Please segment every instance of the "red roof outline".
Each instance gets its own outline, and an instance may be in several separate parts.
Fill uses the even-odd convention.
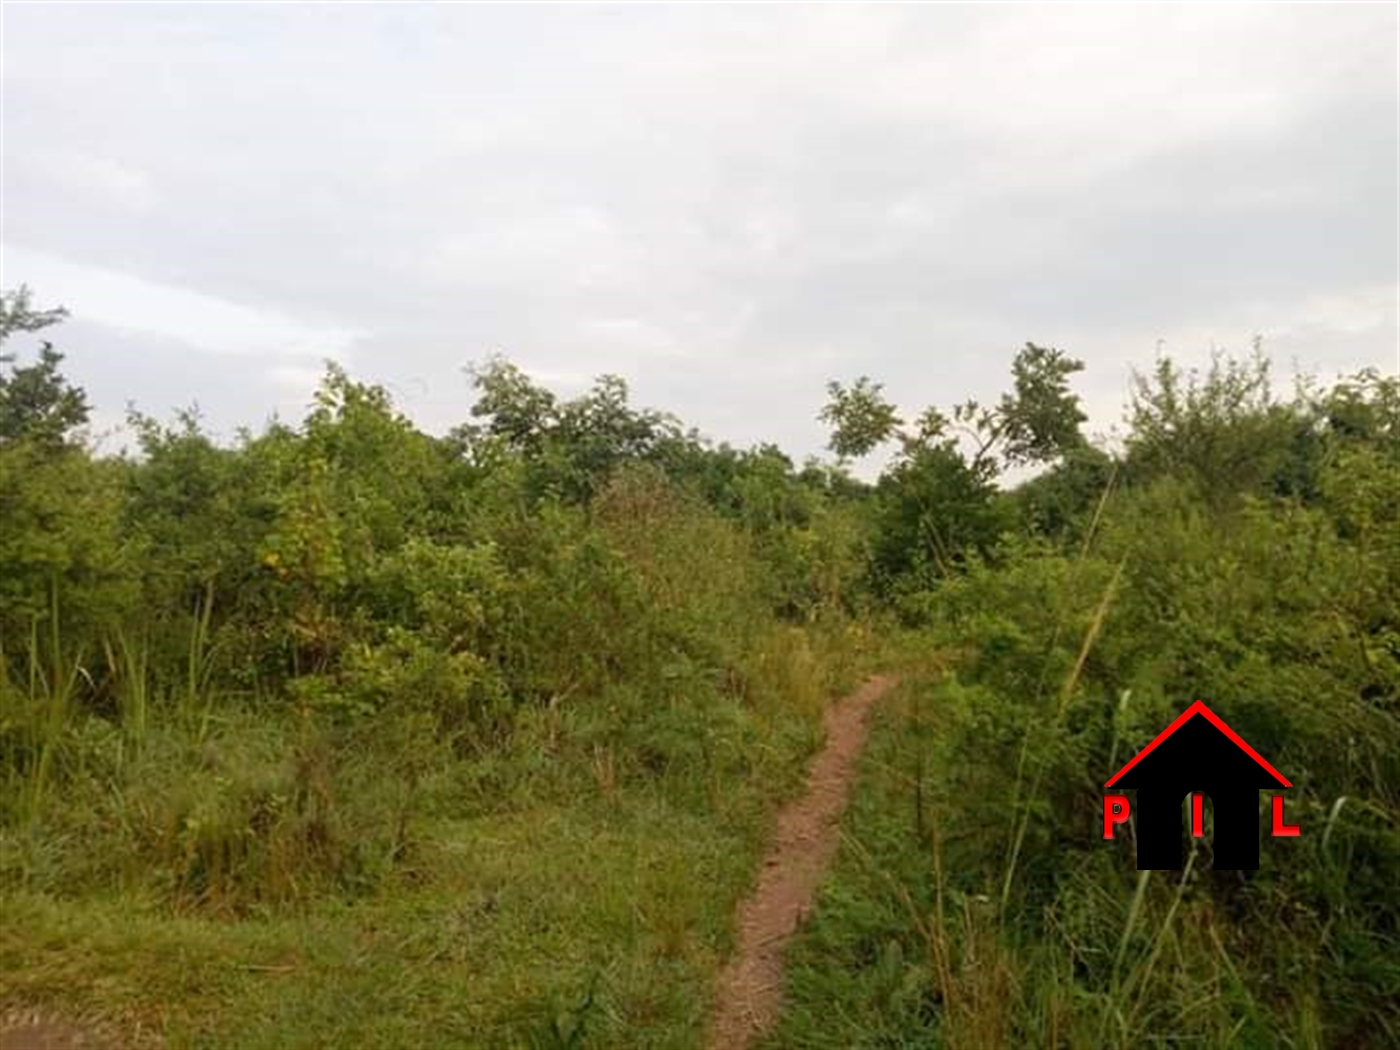
[[[1198,714],[1202,715],[1216,728],[1225,734],[1227,738],[1248,755],[1284,787],[1292,787],[1291,783],[1200,700],[1194,703],[1139,752],[1106,783],[1104,787],[1112,787],[1116,782],[1167,739],[1192,717]]]

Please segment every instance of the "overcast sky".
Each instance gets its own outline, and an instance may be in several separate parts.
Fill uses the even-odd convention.
[[[1193,363],[1217,346],[1244,351],[1257,333],[1285,371],[1295,362],[1329,376],[1368,365],[1396,369],[1400,319],[1400,25],[1397,5],[949,6],[97,6],[3,6],[3,279],[73,311],[58,340],[108,426],[130,401],[157,415],[197,401],[217,431],[300,415],[327,356],[388,387],[419,424],[438,432],[464,419],[471,397],[461,366],[498,349],[565,394],[603,371],[627,376],[640,403],[670,409],[711,436],[743,445],[771,438],[801,457],[825,441],[816,417],[826,380],[870,373],[909,411],[1003,390],[1010,356],[1027,340],[1059,346],[1088,362],[1079,386],[1099,432],[1119,421],[1130,366],[1149,367],[1160,347]]]

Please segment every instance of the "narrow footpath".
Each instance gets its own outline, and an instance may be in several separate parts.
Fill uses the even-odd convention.
[[[849,799],[857,763],[868,733],[868,715],[873,705],[897,683],[892,676],[878,676],[830,706],[824,716],[826,744],[810,766],[805,792],[780,812],[775,835],[754,892],[739,905],[736,918],[737,952],[720,973],[716,1008],[708,1043],[710,1050],[745,1050],[777,1020],[783,991],[783,951],[810,910],[813,898],[838,846],[840,819]]]

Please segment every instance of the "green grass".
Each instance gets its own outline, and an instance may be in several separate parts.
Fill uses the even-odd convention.
[[[540,809],[468,821],[441,821],[428,830],[416,885],[397,881],[363,901],[321,901],[301,914],[231,921],[173,915],[158,903],[127,895],[70,901],[22,893],[6,899],[5,997],[70,1015],[97,1016],[126,1028],[162,1032],[172,1045],[265,1047],[360,1046],[531,1046],[581,1020],[573,1015],[591,988],[597,991],[585,1023],[591,1046],[634,1046],[639,1032],[654,1046],[692,1046],[703,1023],[706,987],[726,942],[730,907],[747,882],[758,841],[757,826],[717,826],[652,802],[607,809],[594,805]]]
[[[1276,875],[1209,871],[1207,847],[1192,850],[1183,872],[1135,872],[1130,849],[1040,842],[1019,857],[1011,908],[997,906],[1007,880],[1005,844],[1021,825],[1015,812],[999,812],[997,800],[1009,798],[1015,763],[997,767],[978,751],[999,735],[1013,758],[1018,745],[992,692],[931,674],[913,675],[879,712],[843,829],[843,845],[809,922],[790,949],[786,1011],[764,1045],[771,1050],[847,1050],[865,1047],[1297,1047],[1393,1045],[1400,974],[1384,922],[1372,920],[1355,885],[1329,887],[1335,903],[1328,912],[1289,892]],[[1292,870],[1307,864],[1296,839],[1272,845]],[[1345,819],[1318,805],[1315,835]],[[1047,818],[1044,808],[1036,810],[1031,835]]]
[[[67,783],[80,805],[51,804],[32,827],[4,839],[0,1009],[38,1009],[139,1045],[143,1039],[179,1047],[693,1047],[701,1042],[716,970],[730,948],[732,908],[751,883],[778,803],[800,789],[807,759],[820,743],[819,715],[826,695],[851,684],[857,664],[814,660],[790,638],[768,647],[743,698],[692,685],[669,697],[632,689],[522,714],[508,742],[467,756],[437,751],[405,729],[402,742],[383,732],[313,733],[295,719],[229,714],[201,741],[179,722],[164,729],[156,711],[140,755],[104,765],[99,745],[70,740]],[[279,823],[263,823],[268,798],[293,799],[304,782],[321,785],[325,842],[315,853],[295,802],[284,802]],[[421,767],[406,790],[404,753]]]

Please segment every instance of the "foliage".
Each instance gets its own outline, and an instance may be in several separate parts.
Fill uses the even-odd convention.
[[[917,620],[916,605],[898,596],[930,588],[938,579],[953,576],[970,557],[986,557],[993,551],[1001,533],[1012,525],[1012,511],[996,486],[1002,470],[1018,465],[1088,463],[1092,456],[1079,431],[1084,416],[1067,380],[1083,366],[1058,350],[1027,343],[1012,361],[1013,390],[988,407],[971,400],[954,406],[949,414],[929,407],[908,430],[882,396],[880,386],[863,377],[848,389],[837,383],[828,384],[830,400],[820,417],[833,426],[831,446],[840,456],[863,455],[894,437],[901,449],[878,482],[871,578],[876,590]]]
[[[1395,626],[1400,619],[1400,460],[1394,440],[1394,381],[1369,372],[1281,404],[1265,393],[1262,365],[1219,360],[1205,378],[1183,382],[1170,364],[1143,382],[1121,475],[1103,460],[1093,464],[1103,486],[1054,503],[1060,527],[1007,533],[991,552],[917,597],[930,624],[925,648],[959,654],[953,671],[914,669],[909,690],[878,733],[839,870],[795,956],[794,1002],[774,1044],[810,1046],[940,1045],[1393,1045],[1400,1033],[1400,902],[1393,875],[1400,867],[1400,653]],[[1193,844],[1183,873],[1132,873],[1132,839],[1103,843],[1097,822],[1103,781],[1193,700],[1201,698],[1292,779],[1287,808],[1304,836],[1266,842],[1259,872],[1215,872],[1208,838]],[[1016,496],[1032,509],[1069,482],[1070,462]]]
[[[84,391],[68,383],[59,370],[64,355],[44,340],[33,365],[16,365],[14,354],[0,353],[0,447],[17,442],[29,442],[44,448],[60,447],[71,442],[74,431],[88,423],[89,408]],[[15,333],[39,331],[60,322],[67,314],[63,308],[40,310],[33,308],[30,290],[22,286],[17,291],[0,293],[0,349]]]
[[[902,423],[893,405],[883,399],[883,386],[862,375],[848,389],[835,380],[826,386],[830,400],[818,417],[832,427],[832,434],[829,447],[841,459],[864,456],[896,434]]]
[[[1080,362],[1030,343],[1013,359],[1007,394],[902,420],[875,381],[828,387],[834,465],[709,442],[665,413],[636,407],[616,376],[563,399],[502,358],[476,367],[466,421],[442,439],[420,431],[383,389],[330,364],[307,418],[216,443],[193,410],[166,423],[132,412],[135,454],[101,457],[83,442],[88,403],[48,346],[31,366],[5,356],[0,394],[0,889],[10,924],[0,962],[0,1004],[91,1008],[128,1035],[154,1030],[173,1045],[474,1042],[508,1045],[693,1045],[701,1036],[708,988],[777,802],[797,788],[829,693],[902,646],[908,685],[881,716],[835,877],[794,956],[791,1008],[775,1038],[780,1045],[1385,1045],[1399,1038],[1400,869],[1400,380],[1374,371],[1276,396],[1262,357],[1185,373],[1169,360],[1136,381],[1122,450],[1090,447],[1071,382]],[[1102,778],[1193,699],[1203,698],[1295,781],[1288,805],[1306,834],[1266,849],[1259,873],[1214,872],[1207,842],[1180,875],[1134,878],[1128,840],[1106,848],[1096,829]],[[62,318],[20,291],[3,297],[3,336],[43,331]],[[845,462],[893,442],[894,456],[873,485],[848,474]],[[1008,470],[1043,471],[1009,488]]]

